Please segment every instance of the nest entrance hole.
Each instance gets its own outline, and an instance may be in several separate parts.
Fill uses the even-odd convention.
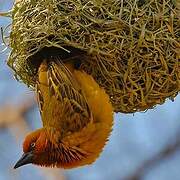
[[[35,54],[33,55],[28,59],[29,65],[33,70],[34,68],[37,74],[37,72],[39,67],[43,60],[45,60],[45,59],[50,62],[51,61],[56,61],[58,60],[62,62],[63,63],[69,62],[73,62],[76,69],[78,69],[81,65],[83,60],[85,60],[85,58],[84,58],[87,54],[86,52],[77,48],[76,48],[69,46],[64,46],[63,49],[55,47],[45,47],[43,48]]]

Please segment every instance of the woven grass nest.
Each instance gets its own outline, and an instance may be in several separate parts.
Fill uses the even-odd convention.
[[[172,99],[177,95],[180,89],[180,10],[179,3],[175,0],[78,0],[22,0],[14,5],[12,12],[12,31],[10,35],[10,46],[12,50],[7,64],[15,71],[15,76],[29,86],[34,87],[37,76],[37,70],[39,65],[43,58],[53,58],[56,56],[63,61],[73,59],[78,63],[80,67],[93,76],[100,86],[104,88],[109,95],[113,105],[115,112],[123,112],[128,113],[146,110],[164,102],[167,97]]]

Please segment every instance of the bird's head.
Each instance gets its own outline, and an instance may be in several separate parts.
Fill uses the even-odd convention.
[[[75,147],[71,147],[69,146],[65,143],[58,141],[56,137],[59,137],[54,133],[48,133],[46,129],[42,128],[40,129],[35,131],[27,135],[24,141],[23,146],[23,152],[24,152],[22,156],[19,160],[15,165],[14,167],[15,169],[24,165],[28,164],[32,164],[49,167],[55,167],[72,168],[76,167],[80,165],[82,160],[86,159],[86,153],[80,149]]]
[[[48,139],[45,131],[43,128],[32,132],[26,136],[26,137],[23,144],[23,150],[24,154],[22,156],[19,160],[14,167],[15,168],[17,168],[24,165],[32,163],[35,164],[39,164],[43,163],[41,162],[42,160],[40,159],[45,159],[46,157],[47,152],[46,151],[48,143]]]

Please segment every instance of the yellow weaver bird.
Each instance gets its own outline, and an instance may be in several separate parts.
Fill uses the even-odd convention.
[[[72,63],[63,64],[59,61],[51,62],[44,60],[39,67],[37,85],[37,93],[40,111],[43,124],[43,127],[29,134],[25,139],[23,145],[23,149],[24,153],[20,160],[16,164],[14,168],[17,168],[23,165],[31,163],[42,166],[51,167],[73,168],[93,163],[100,154],[111,132],[113,121],[113,110],[108,96],[103,89],[99,87],[99,86],[92,77],[83,71],[75,69]]]

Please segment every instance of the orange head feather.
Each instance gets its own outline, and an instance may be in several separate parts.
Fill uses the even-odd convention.
[[[77,167],[78,163],[85,158],[88,154],[84,152],[84,151],[77,147],[71,147],[62,142],[57,140],[57,136],[56,132],[52,129],[51,132],[45,128],[41,128],[33,132],[26,136],[26,137],[23,144],[23,151],[24,153],[22,157],[16,164],[14,168],[17,168],[26,164],[30,163],[42,166],[51,167],[57,167],[70,168]]]

